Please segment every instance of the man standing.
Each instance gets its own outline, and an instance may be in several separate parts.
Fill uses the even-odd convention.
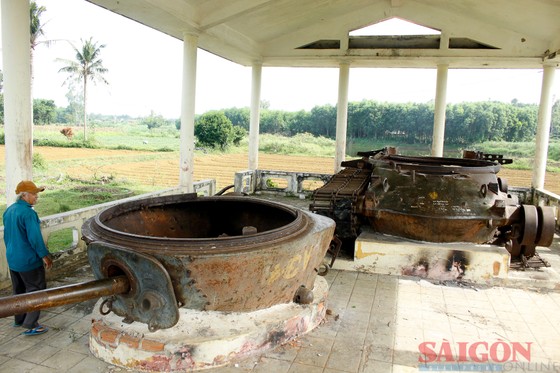
[[[16,192],[17,198],[16,202],[9,206],[3,215],[4,229],[4,238],[6,249],[6,253],[13,289],[13,294],[23,294],[45,289],[46,285],[45,269],[51,269],[52,261],[49,256],[49,252],[44,242],[40,229],[40,221],[37,214],[33,209],[38,199],[38,193],[44,191],[43,187],[39,188],[31,181],[22,181],[17,185]],[[33,311],[25,314],[15,315],[14,327],[23,326],[26,330],[21,334],[28,335],[36,335],[46,333],[48,329],[38,323],[40,311]]]

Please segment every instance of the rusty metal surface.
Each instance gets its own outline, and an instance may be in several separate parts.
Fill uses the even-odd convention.
[[[515,217],[512,221],[510,230],[504,232],[500,240],[505,242],[505,247],[513,257],[519,257],[530,258],[536,254],[536,246],[549,246],[552,244],[555,228],[555,217],[553,207],[545,206],[522,205]]]
[[[371,226],[378,232],[420,241],[439,242],[487,242],[493,239],[494,235],[494,228],[488,228],[486,220],[480,220],[450,219],[443,217],[440,218],[436,216],[428,218],[420,215],[402,214],[391,211],[377,210],[369,219]],[[459,237],[464,238],[463,241],[456,239]],[[472,241],[466,241],[467,238]]]
[[[332,220],[281,204],[245,197],[198,197],[189,195],[161,197],[114,206],[85,223],[82,230],[86,243],[116,245],[131,251],[151,256],[161,263],[169,275],[177,302],[186,308],[228,311],[245,311],[266,308],[275,304],[291,302],[300,286],[312,287],[320,265],[333,235],[334,224]]]
[[[0,298],[0,318],[64,305],[82,302],[91,299],[118,294],[123,294],[129,291],[130,285],[126,276],[117,276],[110,279],[105,279],[87,282],[23,294]]]
[[[118,246],[105,243],[101,244],[94,242],[88,245],[88,258],[92,269],[96,278],[110,278],[120,275],[125,275],[130,282],[130,290],[122,295],[114,295],[106,299],[104,305],[107,312],[111,311],[120,316],[125,317],[124,322],[138,321],[147,324],[150,331],[173,327],[179,319],[178,305],[168,273],[158,260],[151,256],[126,249]]]
[[[159,197],[119,204],[105,210],[86,222],[83,227],[83,237],[86,243],[101,239],[124,247],[137,246],[136,250],[150,254],[160,254],[163,246],[169,254],[174,253],[181,255],[221,254],[258,249],[262,246],[262,242],[279,242],[286,239],[291,235],[297,235],[307,230],[309,219],[303,212],[294,208],[269,201],[264,201],[246,197],[234,197],[226,196],[197,198],[196,195],[183,194],[181,195]],[[251,235],[242,235],[244,227],[255,227],[258,233]]]
[[[551,264],[537,253],[535,255],[529,258],[522,256],[511,259],[510,268],[511,269],[523,271],[532,268],[551,267]]]
[[[553,208],[546,206],[540,207],[520,205],[516,196],[508,193],[507,181],[497,176],[502,164],[511,163],[511,159],[504,159],[501,155],[469,151],[464,151],[464,158],[420,157],[398,155],[395,148],[387,148],[373,151],[360,153],[362,159],[341,163],[346,168],[334,176],[329,183],[314,192],[310,210],[335,219],[337,226],[337,235],[342,238],[356,238],[363,224],[368,224],[377,232],[421,241],[436,242],[456,242],[489,243],[504,245],[513,257],[535,255],[535,246],[549,246],[554,235],[555,219]],[[353,182],[354,175],[358,175],[359,182]],[[371,176],[361,178],[366,173]]]
[[[358,215],[352,209],[352,205],[356,203],[357,198],[364,193],[370,181],[371,168],[362,168],[348,167],[336,174],[322,187],[314,191],[312,198],[312,202],[309,207],[310,211],[333,219],[337,222],[336,229],[336,235],[341,238],[354,237],[359,234],[359,226]],[[363,164],[351,164],[356,167],[363,166]]]
[[[416,157],[388,156],[384,158],[372,160],[374,167],[370,186],[365,194],[365,199],[361,211],[368,218],[376,231],[418,240],[433,242],[488,242],[493,238],[497,223],[506,221],[502,209],[491,209],[499,201],[507,201],[508,197],[499,193],[497,173],[499,166],[483,160],[438,158],[430,157],[422,158]]]

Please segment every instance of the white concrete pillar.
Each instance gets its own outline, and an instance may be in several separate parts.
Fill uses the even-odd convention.
[[[183,71],[182,94],[180,141],[180,159],[179,186],[186,189],[186,192],[193,192],[194,142],[195,97],[196,95],[196,75],[197,53],[198,35],[194,35],[189,33],[185,33],[183,44]]]
[[[340,164],[345,160],[347,127],[348,107],[349,76],[350,65],[346,62],[340,63],[339,72],[338,101],[337,106],[336,140],[336,148],[334,170],[335,173],[341,170]]]
[[[437,79],[435,101],[433,134],[431,155],[435,157],[443,157],[444,140],[445,124],[446,102],[447,81],[448,71],[448,64],[441,64],[437,66]]]
[[[252,80],[251,97],[250,120],[249,143],[248,167],[250,170],[254,170],[258,169],[259,131],[260,133],[260,106],[261,92],[262,70],[262,63],[255,63],[252,67]]]
[[[29,1],[1,1],[2,39],[3,72],[4,82],[4,114],[6,181],[6,196],[8,206],[15,201],[15,191],[17,184],[22,180],[32,180],[32,139],[33,135],[30,54],[30,30]]]
[[[538,189],[543,189],[544,187],[550,131],[552,111],[552,90],[556,68],[555,66],[545,66],[543,68],[543,76],[538,116],[537,133],[535,143],[536,148],[535,153],[535,162],[533,172],[532,187]]]

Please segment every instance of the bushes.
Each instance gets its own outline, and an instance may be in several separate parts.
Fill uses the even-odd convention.
[[[160,115],[156,115],[152,112],[148,117],[144,118],[140,121],[140,125],[146,125],[149,130],[167,125],[169,123]]]
[[[46,170],[47,168],[47,162],[43,156],[41,154],[37,153],[33,153],[32,164],[33,168],[35,169],[42,170]]]
[[[223,150],[233,144],[238,145],[246,134],[245,130],[240,127],[234,127],[229,119],[225,116],[223,112],[208,112],[200,117],[195,124],[194,132],[199,145],[216,148]]]
[[[331,156],[334,154],[335,145],[335,141],[324,137],[314,136],[308,133],[303,133],[290,137],[286,137],[278,135],[273,135],[265,134],[260,136],[259,146],[259,150],[266,153],[275,154],[298,155]]]

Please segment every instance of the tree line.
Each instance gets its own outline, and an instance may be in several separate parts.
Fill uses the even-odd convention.
[[[533,139],[536,132],[539,105],[514,102],[508,103],[490,101],[447,104],[446,113],[445,142],[455,144],[469,144],[486,141],[525,141]],[[397,140],[406,143],[431,143],[434,120],[434,103],[390,103],[364,100],[349,103],[347,125],[347,138],[359,138]],[[289,112],[265,109],[261,110],[260,125],[260,132],[286,135],[290,136],[300,133],[308,133],[329,138],[335,138],[336,130],[336,106],[331,105],[315,106],[309,111]],[[222,111],[235,127],[236,125],[249,130],[249,116],[250,112],[248,108],[231,108]],[[560,138],[560,101],[555,101],[553,109],[551,137]]]
[[[514,102],[510,103],[488,101],[482,102],[467,102],[447,105],[446,114],[445,142],[455,144],[469,144],[487,141],[527,141],[533,139],[536,132],[539,105]],[[385,140],[397,140],[403,143],[414,143],[429,144],[432,140],[434,113],[433,103],[390,103],[364,100],[349,103],[347,137],[356,139],[363,138]],[[308,111],[292,112],[268,109],[265,102],[260,115],[260,132],[290,136],[305,133],[334,139],[336,134],[336,106],[330,105],[317,106]],[[76,116],[76,109],[70,105],[65,108],[57,108],[53,100],[35,99],[33,107],[34,124],[56,124],[75,125],[81,121]],[[229,108],[224,110],[209,112],[196,117],[195,127],[208,120],[208,116],[221,114],[234,126],[249,131],[250,108]],[[181,122],[177,119],[167,120],[161,116],[151,113],[149,117],[137,119],[138,123],[151,129],[170,124],[179,128]],[[560,138],[560,101],[556,101],[553,106],[551,133],[551,138]],[[0,123],[3,118],[2,101],[0,99]],[[102,115],[95,115],[99,123],[104,121]],[[114,120],[115,116],[106,116],[105,121]],[[229,125],[224,124],[224,131],[230,132]],[[220,118],[219,123],[225,122]]]

